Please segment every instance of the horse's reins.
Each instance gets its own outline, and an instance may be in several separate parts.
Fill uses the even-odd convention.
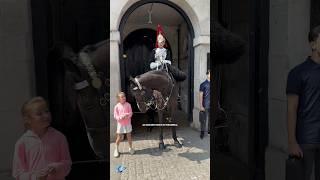
[[[170,75],[168,74],[170,81],[171,79],[172,84],[169,96],[164,99],[163,96],[160,96],[162,101],[164,102],[164,106],[162,108],[158,107],[158,105],[156,102],[155,104],[155,108],[152,108],[151,104],[152,105],[155,103],[151,102],[154,101],[152,97],[149,101],[148,99],[149,102],[144,102],[146,101],[140,102],[137,101],[137,105],[139,109],[139,103],[143,103],[149,108],[147,109],[151,109],[156,110],[156,109],[161,110],[165,109],[169,100],[170,100],[173,90],[175,84],[174,83]],[[142,90],[142,88],[141,84],[137,78],[135,78],[135,82],[137,83],[139,90]]]
[[[91,62],[91,59],[88,53],[89,52],[84,51],[79,53],[79,59],[82,65],[84,66],[88,73],[92,81],[91,83],[94,88],[99,92],[100,96],[100,105],[105,106],[106,106],[107,102],[109,102],[108,99],[108,93],[104,91],[101,87],[102,86],[102,82],[100,78],[98,76],[95,68]],[[89,86],[89,84],[87,80],[85,80],[79,83],[76,83],[75,88],[78,89],[82,89],[88,86]],[[105,87],[108,84],[107,79],[105,79]],[[80,87],[82,88],[76,87],[78,86],[84,84]],[[102,43],[98,43],[101,44],[106,43],[104,42]]]
[[[175,85],[173,80],[172,79],[172,78],[169,73],[168,71],[169,80],[170,79],[172,83],[172,85],[169,96],[166,98],[166,100],[162,97],[164,96],[160,96],[163,102],[164,102],[164,106],[162,108],[158,108],[157,103],[156,105],[156,109],[161,110],[165,109],[169,100],[170,100],[174,86]]]
[[[139,90],[142,90],[142,87],[140,83],[137,78],[134,78],[134,79],[138,86]]]

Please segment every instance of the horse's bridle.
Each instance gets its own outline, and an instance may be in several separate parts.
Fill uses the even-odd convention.
[[[106,86],[106,90],[109,83],[107,77],[104,81],[99,78],[98,73],[95,68],[91,62],[91,58],[88,53],[89,52],[84,51],[79,53],[79,57],[80,63],[84,66],[88,73],[91,79],[91,85],[96,89],[99,91],[99,95],[100,97],[99,101],[101,106],[106,106],[109,101],[109,96],[108,92],[102,92],[103,90],[102,86]],[[79,83],[76,83],[75,88],[76,89],[81,89],[86,87],[90,85],[89,84],[87,80],[85,80]],[[81,88],[77,88],[77,86],[81,85],[82,82],[83,86]]]
[[[134,78],[134,79],[137,84],[139,88],[139,90],[142,90],[142,87],[138,79],[136,78]]]
[[[160,111],[166,108],[167,105],[169,100],[170,100],[173,90],[174,86],[175,86],[174,81],[173,81],[171,76],[168,74],[170,80],[169,84],[172,83],[170,91],[169,96],[168,96],[164,99],[162,95],[162,93],[160,97],[162,102],[164,102],[164,103],[163,107],[159,107],[158,103],[157,102],[153,95],[150,100],[144,101],[136,101],[137,103],[138,108],[141,110],[139,104],[143,103],[147,108],[147,110],[149,109],[156,110],[160,110]],[[145,87],[141,85],[141,84],[137,78],[135,78],[135,83],[139,86],[132,89],[135,90],[135,88],[139,88],[139,90],[141,90],[145,89]],[[143,96],[145,95],[140,95],[144,97],[143,99],[147,99]],[[154,108],[151,106],[154,105]]]

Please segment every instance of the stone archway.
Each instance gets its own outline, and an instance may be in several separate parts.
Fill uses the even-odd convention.
[[[198,89],[201,80],[205,79],[205,73],[200,73],[206,71],[207,67],[207,53],[210,52],[210,9],[205,16],[207,18],[203,18],[203,8],[195,6],[196,3],[205,5],[208,9],[209,0],[207,3],[194,1],[170,0],[172,1],[150,0],[144,0],[140,1],[130,0],[117,2],[111,2],[110,23],[110,52],[112,52],[110,58],[110,68],[112,76],[109,82],[114,85],[110,87],[110,92],[119,92],[121,89],[121,85],[120,68],[121,43],[123,39],[121,32],[122,21],[136,8],[144,4],[151,3],[160,3],[168,5],[175,8],[181,13],[182,13],[190,25],[192,36],[191,40],[192,58],[191,64],[192,68],[191,74],[192,78],[191,87],[190,86],[192,97],[191,95],[192,107],[190,110],[191,118],[195,119],[193,125],[195,128],[199,128],[198,119],[197,115],[199,110],[198,103],[192,103],[197,101],[197,93],[193,93],[193,89]],[[116,103],[116,97],[111,95],[110,101],[111,105],[110,109],[112,113],[112,106]],[[116,124],[114,121],[110,121],[111,133],[113,129],[115,129]],[[207,23],[200,22],[199,18],[207,22]],[[109,118],[113,119],[113,115],[111,113]],[[112,132],[111,137],[115,136]],[[198,61],[194,61],[195,58]]]

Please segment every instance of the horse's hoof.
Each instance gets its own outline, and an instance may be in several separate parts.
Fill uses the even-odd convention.
[[[159,148],[160,150],[164,150],[165,148],[165,147],[164,143],[159,143]]]
[[[175,143],[174,144],[176,148],[181,148],[182,146],[178,140],[177,140],[173,142]]]

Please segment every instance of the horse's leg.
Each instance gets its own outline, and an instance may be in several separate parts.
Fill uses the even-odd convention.
[[[182,146],[178,140],[176,134],[176,126],[172,126],[172,139],[173,137],[175,147],[179,148],[183,147]],[[174,121],[172,121],[175,125],[176,123],[176,119],[175,118],[171,118],[173,117],[173,113],[171,113],[171,117],[170,118]]]
[[[182,146],[178,140],[177,137],[176,126],[172,126],[172,137],[174,141],[174,146],[178,148],[181,148]],[[177,122],[176,118],[172,118],[174,117],[174,113],[176,112],[175,104],[172,102],[171,106],[168,110],[170,115],[170,117],[169,117],[171,121],[173,124],[177,124]]]
[[[160,130],[159,143],[159,149],[163,150],[164,148],[165,150],[165,146],[163,140],[163,128],[164,127],[160,126]],[[163,112],[158,110],[159,125],[160,124],[164,123],[163,122]]]
[[[149,109],[147,113],[148,115],[148,121],[150,124],[154,124],[155,112],[153,110]],[[148,132],[151,132],[153,127],[154,126],[149,126],[148,130],[150,131]]]

